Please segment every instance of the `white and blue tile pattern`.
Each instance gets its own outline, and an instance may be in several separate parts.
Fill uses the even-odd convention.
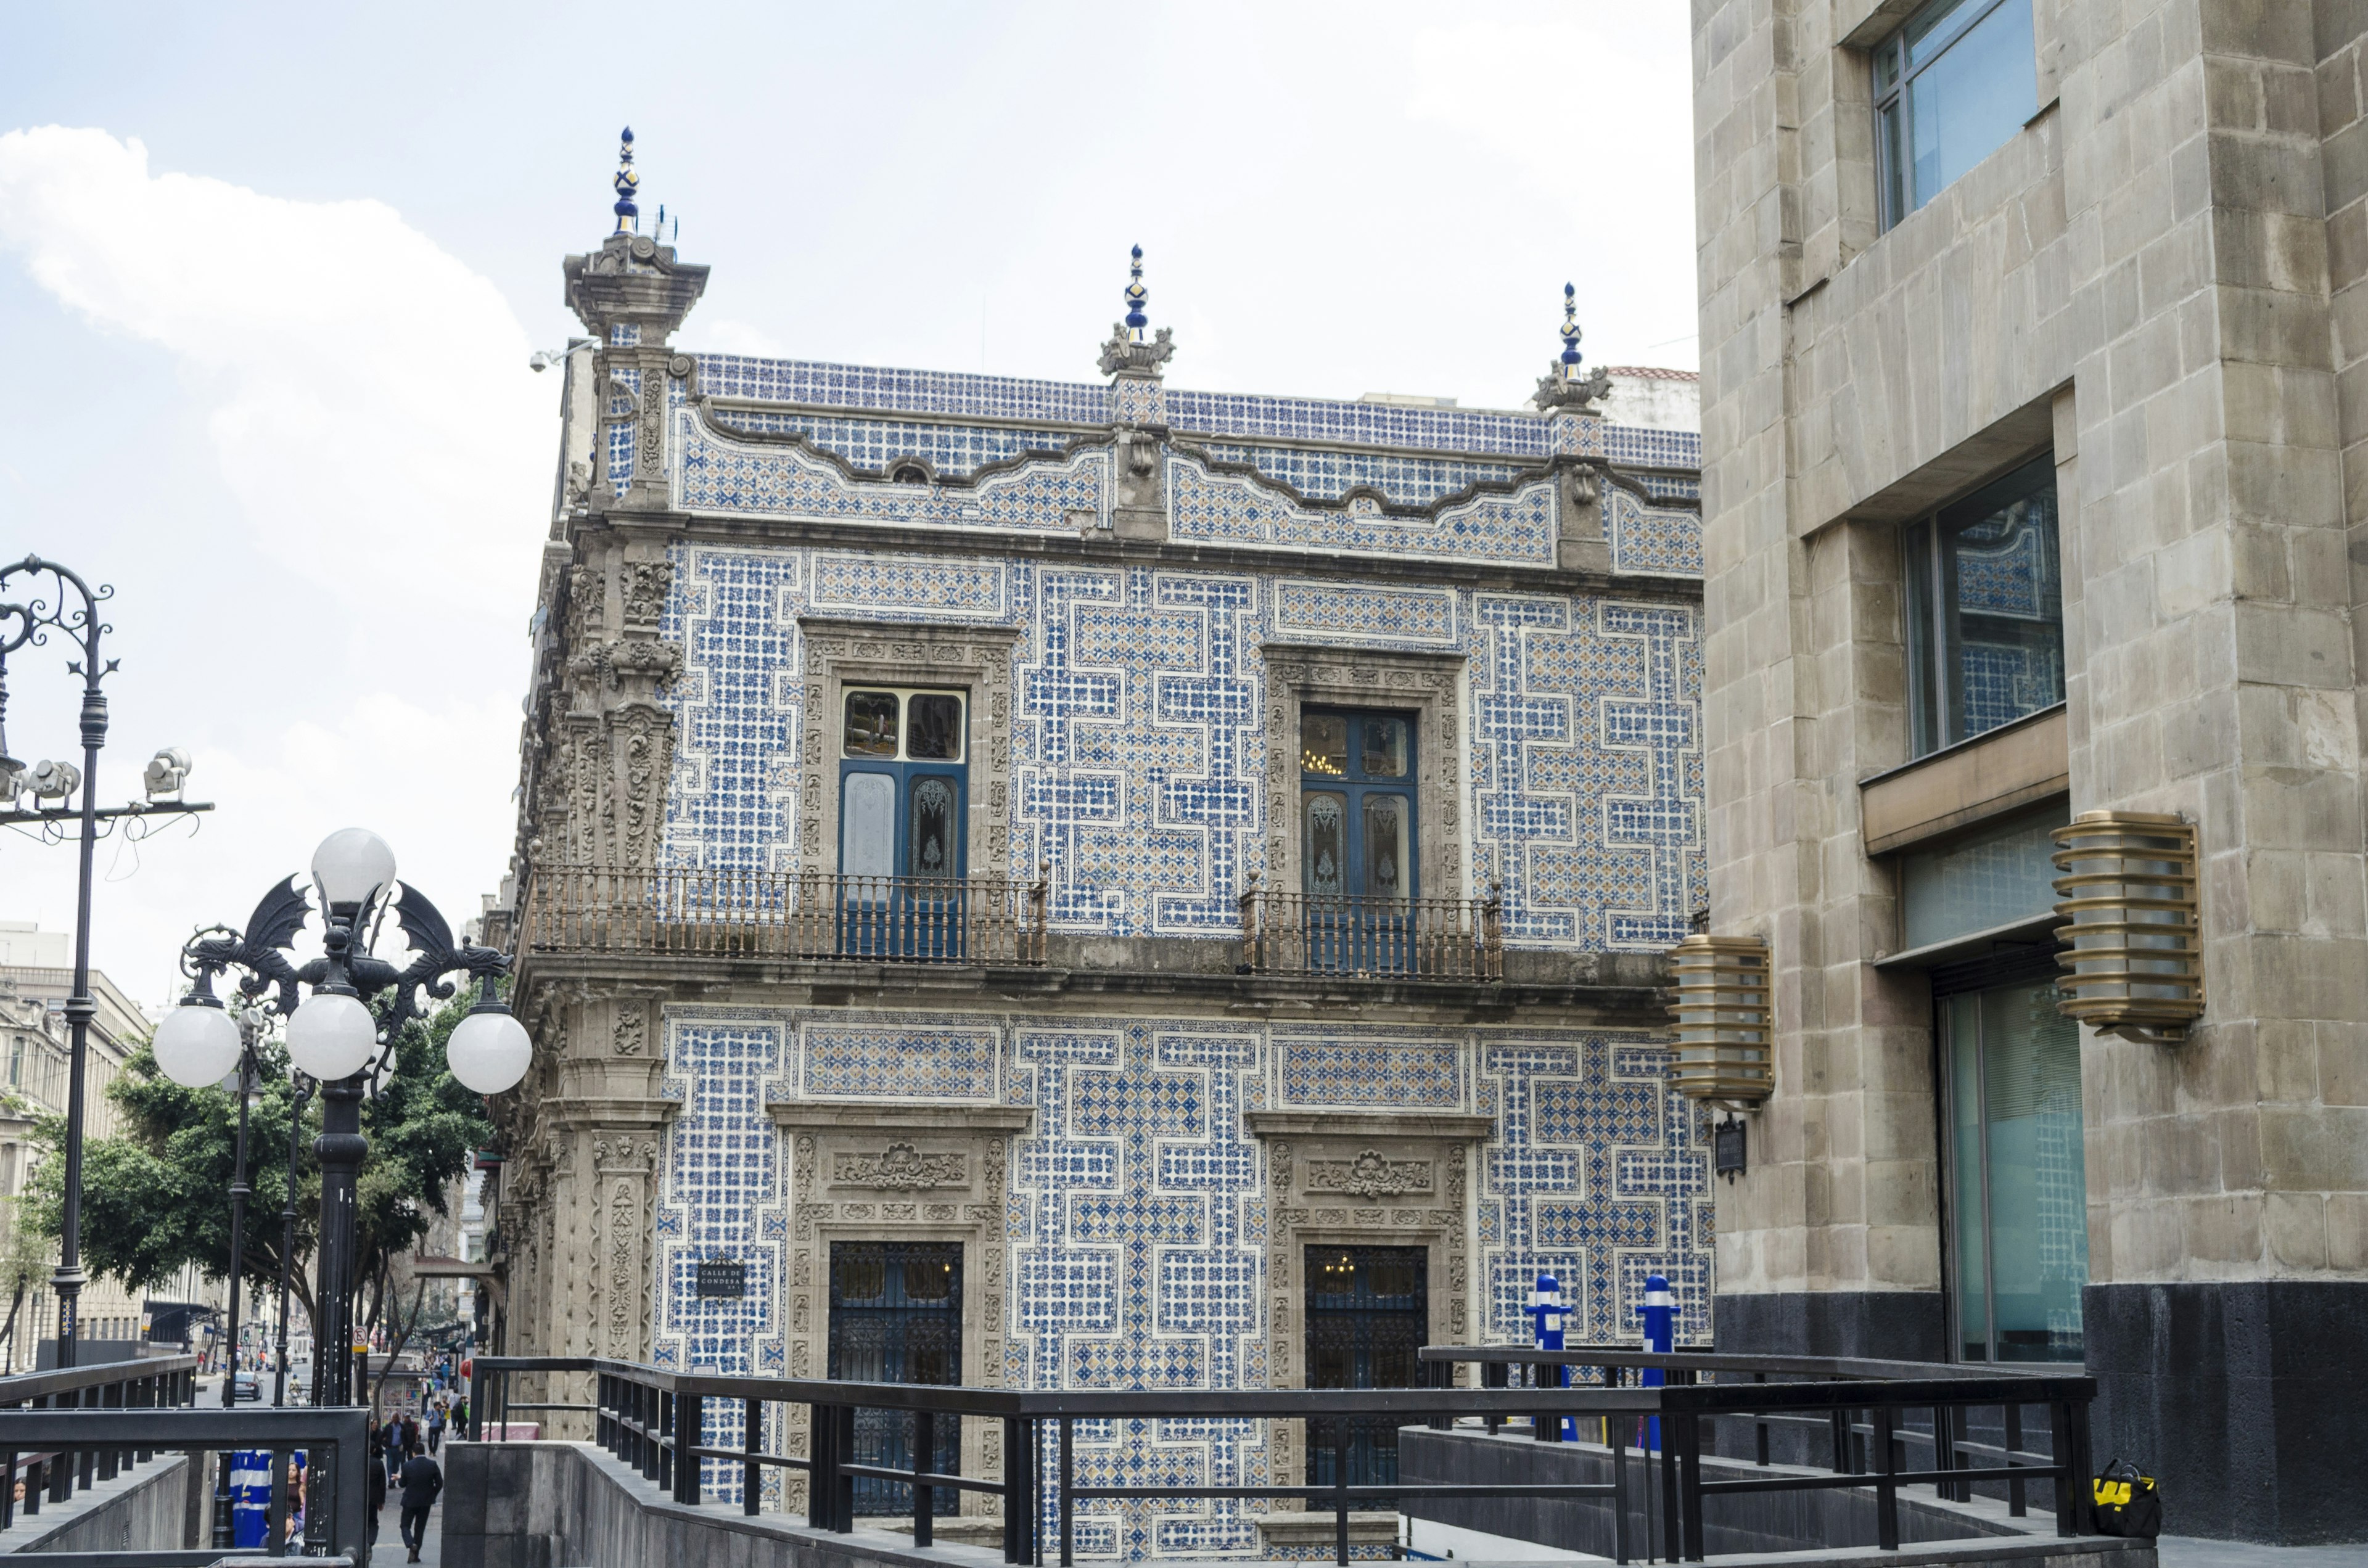
[[[803,695],[795,619],[807,612],[1014,627],[1013,844],[1009,864],[973,869],[1025,880],[1050,862],[1053,926],[1075,933],[1223,937],[1235,932],[1244,878],[1264,869],[1264,693],[1255,649],[1267,641],[1464,653],[1472,698],[1464,735],[1474,865],[1504,885],[1506,937],[1513,946],[1656,951],[1681,939],[1703,893],[1699,613],[1693,607],[1554,595],[1330,583],[1308,578],[1003,561],[681,545],[663,634],[685,646],[685,672],[666,694],[679,721],[665,843],[673,864],[782,870],[800,869],[792,834]]]
[[[1269,1233],[1265,1151],[1247,1131],[1243,1112],[1265,1108],[1271,1082],[1302,1105],[1362,1109],[1479,1110],[1497,1119],[1480,1153],[1475,1307],[1488,1339],[1527,1342],[1520,1307],[1538,1269],[1558,1271],[1585,1339],[1634,1343],[1643,1277],[1659,1271],[1677,1288],[1681,1338],[1702,1342],[1713,1280],[1707,1147],[1700,1110],[1668,1090],[1666,1048],[1637,1033],[1568,1029],[1355,1029],[1350,1039],[1312,1026],[953,1013],[870,1017],[865,1026],[905,1031],[879,1048],[944,1055],[949,1034],[963,1040],[953,1058],[987,1054],[1004,1101],[1033,1108],[1032,1132],[1014,1141],[1003,1195],[1008,1297],[1003,1381],[1013,1387],[1268,1387],[1264,1294]],[[668,1013],[666,1083],[681,1103],[661,1178],[656,1359],[663,1365],[779,1371],[791,1146],[765,1108],[795,1078],[810,1083],[848,1017],[840,1010],[688,1007]],[[1256,1423],[1079,1424],[1076,1471],[1087,1484],[1259,1484],[1271,1463]],[[1080,1554],[1109,1559],[1259,1555],[1256,1528],[1235,1502],[1083,1509],[1076,1526]],[[720,1253],[747,1260],[753,1293],[740,1301],[700,1301],[694,1290],[695,1260]]]

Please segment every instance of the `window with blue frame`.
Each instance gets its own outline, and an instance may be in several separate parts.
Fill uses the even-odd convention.
[[[2056,497],[2052,457],[2037,460],[1909,528],[1905,540],[1910,723],[1913,754],[1918,757],[2058,704],[2065,699],[2065,670]]]
[[[960,691],[853,687],[844,692],[840,778],[840,873],[844,878],[934,880],[962,878],[965,872],[964,827],[967,778],[965,694]]]
[[[1303,890],[1310,898],[1372,901],[1369,907],[1399,904],[1417,897],[1414,722],[1409,714],[1309,708],[1303,712],[1301,733],[1303,789]]]
[[[1886,229],[1917,210],[2011,138],[2037,110],[2036,61],[2031,0],[1929,0],[1872,53],[1882,221]]]

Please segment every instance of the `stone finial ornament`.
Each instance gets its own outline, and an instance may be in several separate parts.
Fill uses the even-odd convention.
[[[1103,347],[1099,366],[1105,375],[1126,373],[1156,376],[1174,351],[1171,328],[1160,328],[1155,335],[1145,336],[1149,324],[1144,310],[1148,292],[1143,281],[1142,247],[1138,244],[1132,248],[1130,279],[1122,296],[1128,311],[1123,320],[1114,324],[1112,337]]]
[[[1565,313],[1561,330],[1564,348],[1547,376],[1541,379],[1531,402],[1543,411],[1564,406],[1581,412],[1609,392],[1609,375],[1601,367],[1583,378],[1580,372],[1581,356],[1577,347],[1581,333],[1577,318],[1575,284],[1565,283]]]
[[[633,199],[638,186],[638,176],[633,167],[633,133],[628,125],[621,131],[619,167],[613,178],[613,186],[618,199],[613,207],[617,221],[616,233],[625,235],[638,231],[638,208]]]

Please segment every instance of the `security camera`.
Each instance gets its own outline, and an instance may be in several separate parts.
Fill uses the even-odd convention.
[[[81,783],[80,770],[70,763],[44,759],[36,764],[29,773],[30,785],[37,799],[61,800],[72,795]]]
[[[0,756],[0,807],[13,807],[26,781],[26,767],[15,758]]]
[[[178,794],[182,790],[192,765],[187,751],[176,747],[167,747],[158,751],[145,766],[143,779],[146,796],[152,801]]]
[[[535,372],[540,373],[564,358],[564,355],[538,349],[531,356],[529,361],[529,369]]]

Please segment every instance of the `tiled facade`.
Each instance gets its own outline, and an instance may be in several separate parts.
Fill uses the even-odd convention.
[[[1299,1253],[1356,1238],[1426,1248],[1433,1342],[1526,1339],[1520,1303],[1540,1268],[1565,1278],[1586,1338],[1633,1341],[1643,1276],[1672,1278],[1691,1342],[1713,1333],[1706,1123],[1668,1087],[1662,958],[1704,902],[1697,437],[1607,424],[1580,405],[1531,415],[1170,390],[1139,341],[1108,383],[1069,383],[676,353],[667,342],[705,278],[662,248],[623,238],[569,265],[571,297],[599,341],[570,359],[570,401],[601,388],[590,418],[572,415],[544,597],[510,921],[539,1068],[507,1111],[511,1347],[818,1377],[827,1354],[829,1247],[850,1238],[961,1243],[965,1381],[1025,1384],[1257,1388],[1300,1378]],[[1002,970],[780,955],[545,918],[556,885],[797,888],[837,874],[837,692],[857,683],[968,691],[968,875],[1040,895],[1044,961]],[[1326,702],[1418,712],[1418,892],[1502,930],[1503,980],[1253,971],[1242,959],[1245,895],[1296,890],[1298,703],[1319,689]],[[1080,1470],[1107,1479],[1289,1480],[1302,1462],[1288,1431],[1172,1423],[1149,1437],[1084,1428]],[[1253,1504],[1087,1512],[1078,1540],[1087,1556],[1267,1555]],[[746,1295],[700,1298],[696,1265],[721,1256],[746,1265]],[[995,1468],[994,1434],[970,1431],[962,1462]],[[676,906],[693,924],[723,907],[712,891]],[[802,893],[757,892],[746,910],[786,909]]]

